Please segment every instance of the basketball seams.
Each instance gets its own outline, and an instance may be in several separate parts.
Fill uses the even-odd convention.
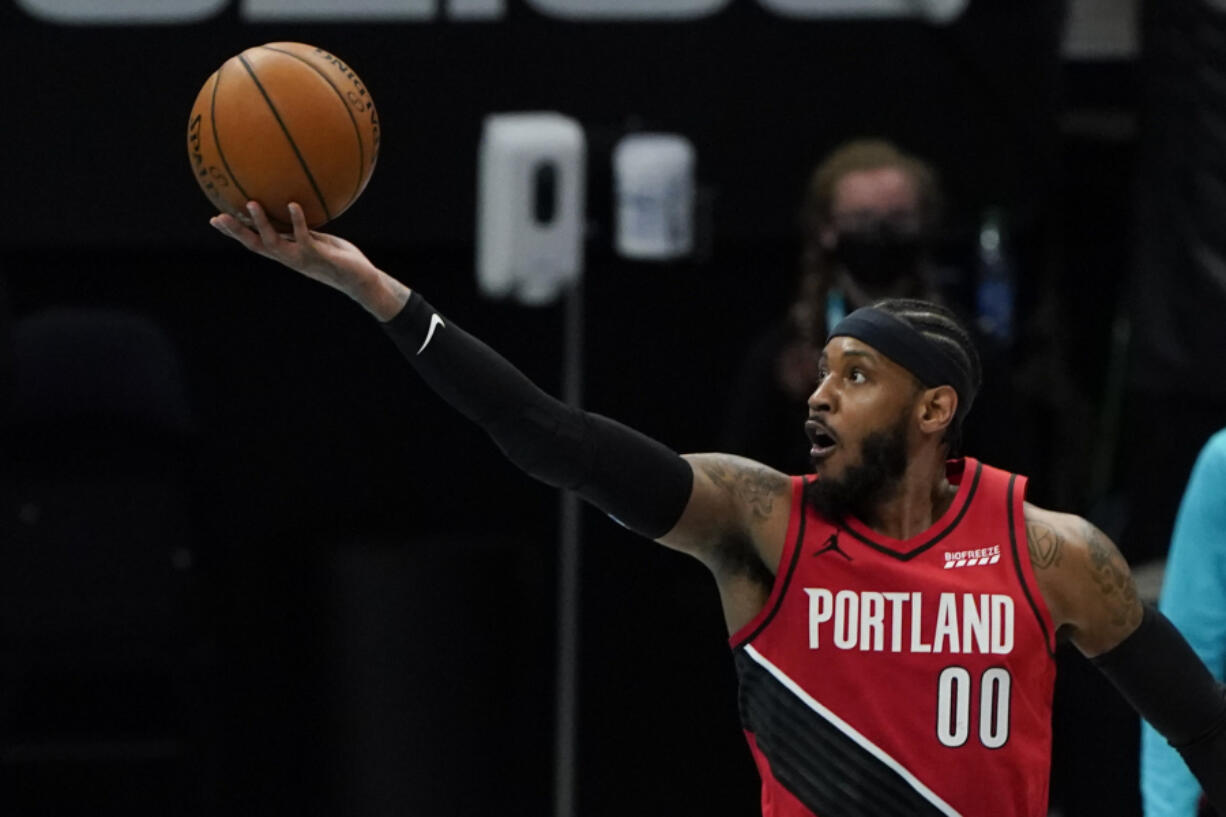
[[[244,55],[239,55],[238,58],[267,104],[277,123],[286,138],[322,208],[327,220],[331,220],[333,216],[328,206],[326,199],[300,150],[288,128],[266,90],[260,81],[255,71]]]
[[[249,48],[225,61],[201,87],[188,122],[188,156],[202,191],[221,210],[245,221],[245,203],[256,199],[271,207],[270,216],[282,211],[286,202],[296,200],[304,206],[308,225],[315,227],[339,216],[361,196],[376,162],[379,145],[379,129],[374,105],[360,79],[338,59],[320,48],[296,42],[273,42]],[[336,108],[338,102],[346,113],[343,119]]]
[[[347,99],[339,88],[325,72],[309,60],[295,53],[268,45],[264,45],[260,48],[290,57],[303,63],[317,73],[332,89],[336,94],[353,125],[358,146],[359,167],[354,192],[339,212],[346,210],[356,199],[361,193],[366,172],[364,141],[361,129]]]
[[[222,148],[217,127],[216,114],[216,100],[222,74],[225,68],[224,63],[215,74],[214,84],[210,100],[209,113],[210,126],[213,136],[215,149],[227,174],[243,198],[246,203],[250,198],[232,170],[226,158]]]

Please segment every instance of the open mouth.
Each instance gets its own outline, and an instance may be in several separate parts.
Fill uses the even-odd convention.
[[[837,437],[822,423],[815,420],[810,420],[805,423],[805,431],[811,443],[810,456],[816,460],[823,459],[830,455],[838,445]]]

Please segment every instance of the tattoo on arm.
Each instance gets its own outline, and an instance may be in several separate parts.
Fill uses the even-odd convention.
[[[1043,569],[1059,565],[1061,560],[1064,543],[1063,537],[1053,528],[1042,522],[1033,521],[1026,524],[1028,545],[1032,566],[1037,569]]]
[[[770,517],[776,498],[787,494],[788,478],[761,465],[747,460],[733,460],[727,457],[713,457],[700,461],[700,467],[716,486],[749,509],[756,521],[762,521]]]
[[[1120,627],[1134,626],[1139,622],[1141,613],[1136,588],[1125,560],[1106,536],[1092,523],[1086,522],[1086,537],[1092,578],[1107,603],[1113,624]]]

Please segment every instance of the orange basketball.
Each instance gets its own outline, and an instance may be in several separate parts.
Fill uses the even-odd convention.
[[[348,65],[323,49],[300,43],[275,42],[248,49],[226,61],[204,84],[189,115],[187,142],[189,157],[197,181],[214,206],[249,223],[244,204],[253,199],[261,203],[278,230],[289,230],[288,202],[295,201],[302,206],[309,226],[317,227],[339,216],[360,196],[370,178],[379,150],[380,128],[374,104],[365,85]]]

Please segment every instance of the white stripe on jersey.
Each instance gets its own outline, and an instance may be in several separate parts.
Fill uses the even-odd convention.
[[[929,789],[902,765],[807,693],[797,684],[751,645],[747,645],[743,648],[749,656],[766,670],[811,709],[854,741],[884,764],[900,775],[914,789],[940,811],[949,817],[962,817],[957,811]]]

